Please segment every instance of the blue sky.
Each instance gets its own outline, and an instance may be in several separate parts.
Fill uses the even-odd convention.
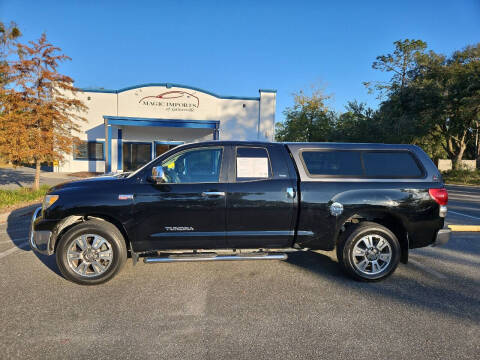
[[[61,66],[61,71],[75,79],[75,84],[80,87],[101,87],[113,89],[149,82],[170,82],[192,85],[223,95],[257,96],[259,88],[277,89],[277,120],[283,120],[281,113],[285,107],[292,105],[292,93],[314,85],[325,88],[326,93],[333,95],[329,106],[342,112],[347,101],[355,99],[376,107],[377,101],[374,95],[369,95],[361,82],[382,79],[386,76],[371,69],[371,64],[377,55],[392,51],[394,40],[406,38],[423,39],[434,51],[446,53],[480,41],[480,0],[352,1],[171,1],[46,1],[0,0],[0,20],[6,21],[14,20],[24,32],[24,40],[37,39],[42,32],[74,60]]]

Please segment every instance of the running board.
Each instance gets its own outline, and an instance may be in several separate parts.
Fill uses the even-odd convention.
[[[186,262],[207,261],[232,261],[255,260],[287,260],[287,254],[283,253],[277,254],[263,254],[241,255],[214,255],[208,254],[204,255],[200,254],[196,255],[173,255],[166,257],[145,257],[143,261],[147,264],[152,263]]]

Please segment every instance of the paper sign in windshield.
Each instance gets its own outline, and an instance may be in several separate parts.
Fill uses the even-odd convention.
[[[257,158],[241,157],[237,159],[237,178],[268,178],[268,158],[262,157],[264,158]]]

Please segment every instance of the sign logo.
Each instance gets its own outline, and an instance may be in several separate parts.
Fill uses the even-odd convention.
[[[157,107],[163,110],[167,111],[178,112],[183,111],[192,112],[198,109],[200,102],[198,97],[188,92],[179,90],[169,91],[161,93],[157,95],[151,96],[146,96],[139,100],[139,104],[150,107]]]

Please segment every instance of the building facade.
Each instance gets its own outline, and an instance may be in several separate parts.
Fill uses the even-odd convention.
[[[100,90],[82,89],[75,96],[87,105],[88,111],[82,114],[88,121],[80,123],[81,131],[78,136],[83,142],[76,146],[72,155],[68,155],[56,167],[56,171],[69,172],[87,171],[94,172],[114,172],[134,170],[173,147],[183,143],[216,139],[229,140],[261,140],[272,141],[274,134],[276,90],[259,90],[259,97],[221,96],[208,91],[185,85],[163,83],[138,85],[116,90]]]

